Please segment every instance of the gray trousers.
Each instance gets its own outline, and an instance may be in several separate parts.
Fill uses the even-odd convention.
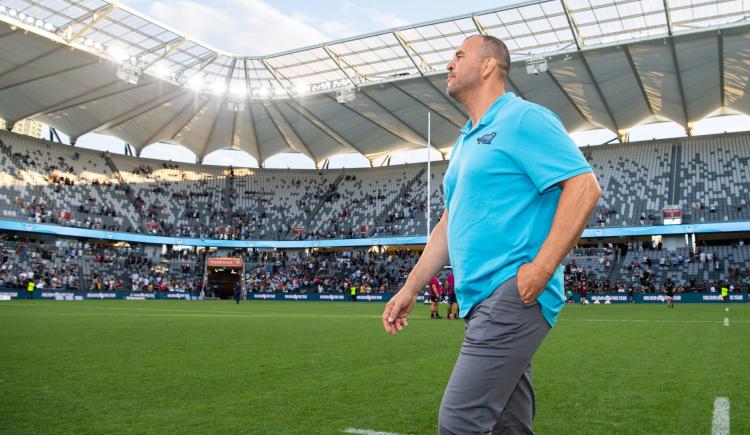
[[[531,382],[531,359],[551,327],[543,317],[537,301],[525,305],[520,299],[515,277],[501,284],[489,297],[473,308],[465,320],[465,334],[461,350],[443,397],[439,414],[439,435],[487,434],[533,434],[532,423],[535,412],[535,400]]]

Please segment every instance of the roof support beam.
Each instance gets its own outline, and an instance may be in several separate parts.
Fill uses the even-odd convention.
[[[33,58],[22,63],[14,66],[4,71],[0,72],[0,78],[8,74],[18,70],[31,64],[49,55],[51,55],[68,47],[60,45],[55,48],[34,57]],[[13,32],[9,33],[12,34]]]
[[[559,82],[552,72],[548,68],[547,75],[566,98],[568,101],[575,109],[581,117],[589,123],[593,123],[591,117],[585,114],[582,110],[576,103],[564,88]]]
[[[684,88],[681,75],[681,72],[677,56],[673,34],[671,20],[671,15],[668,8],[667,0],[663,0],[664,8],[667,22],[670,48],[673,64],[675,69],[682,109],[684,120],[684,125],[687,135],[691,135],[690,121],[688,116],[687,105]]]
[[[424,76],[424,73],[422,69],[417,63],[413,57],[410,53],[410,51],[416,54],[419,58],[423,65],[427,67],[428,70],[432,71],[434,69],[421,55],[411,48],[409,44],[397,30],[393,30],[392,33],[399,43],[401,47],[409,58],[412,63],[416,68],[420,75],[420,76]]]
[[[373,102],[377,106],[395,119],[407,129],[412,133],[422,139],[424,145],[428,142],[426,137],[418,132],[394,113],[389,110],[378,101],[363,90],[360,90],[360,93],[365,96]]]
[[[260,168],[264,168],[264,158],[262,155],[257,133],[257,126],[254,114],[251,108],[251,104],[247,104],[246,110],[248,110],[250,121],[250,127],[252,128],[255,147],[256,148],[257,158],[256,156]]]
[[[154,53],[163,48],[164,48],[164,52],[149,63],[143,66],[144,71],[150,67],[170,54],[180,46],[189,40],[184,37],[179,37],[167,42],[152,49],[138,54],[134,57],[140,58],[148,54]]]
[[[127,88],[114,91],[103,95],[99,95],[82,101],[76,101],[85,95],[69,99],[69,105],[67,100],[63,106],[57,106],[38,113],[40,115],[44,113],[53,113],[67,110],[76,106],[88,104],[95,101],[107,98],[124,93],[130,92],[142,88],[149,86],[152,86],[158,82],[155,81],[150,81],[142,83],[135,86],[131,86]],[[115,83],[120,82],[119,78]],[[95,91],[91,91],[90,93]]]
[[[255,157],[258,162],[261,168],[263,164],[263,159],[261,155],[260,146],[258,142],[258,139],[255,122],[252,110],[251,109],[251,102],[247,100],[246,101],[245,107],[248,112],[250,123],[250,127],[252,128],[255,148],[256,149],[256,153]],[[248,97],[251,95],[251,89],[249,76],[248,74],[247,59],[243,59],[243,66],[245,83],[246,89],[246,93]]]
[[[212,121],[211,127],[204,143],[199,154],[197,156],[200,160],[202,162],[205,156],[205,153],[207,149],[211,139],[215,131],[217,123],[222,111],[222,109],[226,104],[227,96],[222,97]],[[206,106],[211,100],[212,99],[207,99]]]
[[[186,71],[187,71],[191,68],[196,65],[200,65],[198,70],[192,75],[194,76],[200,73],[214,61],[218,57],[218,53],[211,53],[211,55],[205,57],[197,60],[189,64],[181,69],[175,73],[181,75]],[[183,77],[180,83],[183,83],[187,80]]]
[[[654,116],[655,112],[646,92],[639,73],[635,65],[628,45],[623,45],[623,49],[625,53],[633,74],[637,82],[639,89],[647,107],[650,113]]]
[[[54,103],[41,108],[36,108],[33,113],[27,113],[19,116],[18,119],[20,120],[41,115],[53,110],[58,106],[66,104],[77,99],[82,98],[100,91],[120,82],[119,78],[114,80],[115,81],[108,82],[103,85],[97,87],[93,89],[87,91],[81,94],[76,95],[72,97],[68,97],[61,101],[58,101]]]
[[[572,34],[574,39],[575,44],[578,51],[582,50],[584,43],[583,39],[581,36],[574,18],[570,11],[566,0],[560,0],[563,9],[568,23]]]
[[[262,104],[262,108],[277,132],[279,134],[290,150],[296,151],[306,155],[310,158],[315,162],[317,162],[315,158],[305,146],[305,152],[298,150],[295,144],[291,141],[280,127],[277,121],[273,116],[268,108],[266,104]]]
[[[274,67],[270,65],[266,59],[261,58],[260,60],[266,68],[274,78],[275,80],[288,96],[291,97],[291,94],[287,88],[281,83],[280,77],[287,79],[283,75],[279,73]]]
[[[720,91],[720,103],[721,107],[725,107],[725,76],[724,72],[725,68],[724,61],[723,36],[723,33],[720,29],[717,32],[718,51],[719,69]]]
[[[339,70],[343,73],[355,88],[358,86],[354,79],[347,73],[341,64],[339,60],[339,56],[334,53],[327,45],[323,45],[323,49],[331,59],[337,66]]]
[[[235,110],[233,114],[233,115],[230,140],[230,146],[233,150],[235,146],[236,131],[238,113],[240,112]]]
[[[96,126],[80,133],[81,136],[88,133],[99,130],[105,130],[117,127],[127,122],[152,110],[162,104],[170,102],[183,95],[184,89],[177,89],[170,93],[165,95],[159,95],[145,102],[118,115],[102,124]]]
[[[286,101],[286,104],[306,120],[314,125],[322,131],[333,140],[345,148],[350,148],[351,151],[359,152],[360,154],[365,155],[362,151],[342,137],[323,121],[303,107],[292,101]]]
[[[85,68],[99,63],[100,61],[98,58],[97,60],[78,65],[49,73],[39,76],[34,77],[10,84],[0,88],[0,92],[16,87],[62,74],[79,69]]]
[[[342,104],[340,105],[363,119],[376,126],[386,131],[395,137],[402,140],[405,143],[414,143],[407,139],[397,132],[393,130],[389,127],[369,118],[363,114],[354,109],[347,104]],[[328,98],[334,103],[339,104],[334,97],[328,94],[323,94]],[[362,154],[366,156],[366,154]]]
[[[312,152],[309,148],[304,142],[292,124],[284,114],[282,111],[274,107],[274,108],[279,114],[284,122],[289,127],[291,131],[304,149],[304,151],[297,150],[296,147],[292,147],[291,141],[287,138],[286,134],[283,133],[273,115],[272,111],[268,109],[268,107],[264,106],[269,116],[276,127],[281,133],[288,145],[293,149],[306,155],[312,159],[317,166],[318,161],[317,157],[314,156]]]
[[[418,104],[425,108],[428,112],[432,112],[436,114],[443,119],[453,125],[459,128],[463,128],[463,126],[456,122],[448,118],[439,112],[434,109],[430,107],[422,101],[412,95],[396,84],[396,82],[391,82],[391,86],[399,91],[411,99]]]
[[[64,35],[66,41],[71,42],[82,36],[100,21],[106,17],[118,7],[115,3],[111,3],[87,14],[77,20],[77,21],[69,23]],[[84,27],[74,34],[68,34],[68,28],[72,32],[73,25],[80,24],[91,17],[91,21],[87,24]]]
[[[579,56],[589,76],[596,91],[604,106],[606,112],[610,120],[616,131],[615,132],[618,138],[618,141],[622,142],[622,138],[620,126],[618,125],[609,105],[602,92],[598,82],[592,71],[583,51],[579,52]]]
[[[151,144],[163,134],[165,129],[170,125],[177,119],[185,113],[190,106],[194,104],[194,99],[188,99],[187,103],[182,106],[176,113],[174,116],[170,117],[170,119],[157,130],[154,134],[141,144],[140,149]]]
[[[211,100],[207,98],[197,109],[193,111],[193,112],[180,126],[170,138],[170,139],[174,139],[180,132],[186,128],[199,112],[200,112],[208,105]],[[196,155],[197,158],[202,160],[202,156]]]
[[[471,17],[472,21],[476,28],[479,34],[483,35],[487,35],[489,34],[483,24],[479,21],[478,17],[474,14],[472,14]]]

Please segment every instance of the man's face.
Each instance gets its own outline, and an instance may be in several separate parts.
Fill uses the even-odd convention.
[[[448,65],[447,90],[448,95],[458,100],[461,94],[471,89],[479,84],[480,80],[480,66],[481,62],[480,47],[482,43],[482,39],[478,37],[471,37],[463,42],[461,46],[456,51],[452,60]]]

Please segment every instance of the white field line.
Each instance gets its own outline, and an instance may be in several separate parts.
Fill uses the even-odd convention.
[[[390,432],[375,431],[373,430],[366,429],[350,428],[352,427],[342,430],[343,433],[351,434],[368,435],[399,435],[401,434]]]
[[[148,314],[161,315],[207,317],[248,317],[271,318],[347,318],[380,319],[382,315],[370,314],[344,314],[271,312],[257,313],[237,311],[219,311],[180,309],[132,307],[122,307],[108,306],[101,304],[94,305],[76,304],[74,307],[92,311],[84,314],[79,311],[72,313],[55,313],[59,315],[99,315],[106,311],[121,311],[130,312],[122,314],[131,316]],[[666,319],[579,319],[559,318],[559,322],[609,323],[662,323],[685,324],[716,324],[717,320],[688,320]],[[33,307],[40,307],[44,305],[9,302],[11,303],[0,304],[0,306]],[[409,320],[430,320],[425,316],[421,316],[418,312],[412,314]],[[750,320],[735,320],[735,323],[750,323]],[[159,301],[150,301],[155,303]]]
[[[729,326],[730,322],[728,317],[725,317],[724,320],[724,326]]]
[[[697,324],[714,324],[718,322],[714,320],[682,320],[660,319],[571,319],[564,318],[557,321],[576,322],[592,322],[635,323],[664,323]],[[740,321],[740,323],[748,323],[749,321]]]
[[[717,397],[715,400],[714,405],[712,425],[712,435],[730,435],[730,403],[728,397]]]

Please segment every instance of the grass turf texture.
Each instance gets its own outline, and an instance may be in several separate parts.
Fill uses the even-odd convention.
[[[338,433],[349,427],[410,434],[436,434],[437,409],[461,342],[463,321],[430,320],[427,306],[418,306],[406,330],[396,338],[384,334],[380,321],[381,303],[250,302],[237,305],[231,302],[145,301],[14,301],[0,303],[0,431],[7,433],[162,433],[166,432],[287,434]],[[541,434],[710,434],[714,397],[725,396],[731,400],[731,432],[750,433],[750,383],[747,373],[750,327],[750,305],[731,305],[729,313],[718,305],[679,305],[672,311],[661,305],[568,306],[534,358],[534,380],[537,397],[536,431]],[[723,326],[724,317],[730,317],[730,326]]]

